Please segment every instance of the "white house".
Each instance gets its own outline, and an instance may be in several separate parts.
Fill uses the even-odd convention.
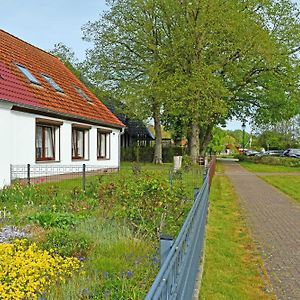
[[[4,31],[0,30],[0,188],[10,183],[10,174],[11,166],[29,164],[33,166],[44,165],[70,166],[81,164],[91,165],[101,168],[119,168],[120,160],[120,135],[124,127],[122,123],[98,98],[94,96],[84,84],[56,57],[17,38]]]

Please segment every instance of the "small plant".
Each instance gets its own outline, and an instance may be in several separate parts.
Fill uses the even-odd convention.
[[[135,162],[132,164],[132,171],[134,175],[139,175],[141,172],[141,167],[139,163]]]
[[[48,233],[46,237],[46,241],[43,246],[45,250],[55,249],[55,252],[61,255],[66,256],[86,257],[87,253],[90,248],[92,244],[91,240],[85,235],[81,233],[74,231],[70,231],[63,229],[55,229]]]
[[[76,215],[71,213],[65,212],[53,212],[49,211],[51,212],[40,212],[36,213],[28,218],[32,222],[36,223],[42,227],[57,227],[67,229],[65,228],[73,227],[79,223],[82,218],[82,217]]]
[[[190,156],[188,155],[184,155],[182,159],[182,169],[186,172],[190,171],[190,170],[192,166],[192,160]]]

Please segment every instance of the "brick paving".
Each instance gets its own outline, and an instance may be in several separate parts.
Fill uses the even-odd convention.
[[[300,300],[300,205],[278,190],[265,182],[252,173],[244,169],[237,162],[224,162],[225,170],[225,175],[229,177],[233,184],[236,191],[241,198],[241,202],[246,214],[254,238],[258,244],[260,249],[276,295],[280,299],[285,299]]]

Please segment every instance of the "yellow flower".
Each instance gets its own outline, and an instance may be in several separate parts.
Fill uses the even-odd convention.
[[[7,299],[13,300],[30,299],[38,299],[38,295],[46,291],[50,285],[55,283],[58,281],[65,281],[68,277],[72,276],[72,273],[80,268],[82,264],[77,258],[65,257],[65,258],[55,254],[51,251],[40,250],[35,243],[29,245],[28,240],[17,240],[11,244],[0,244],[0,299],[6,300]]]

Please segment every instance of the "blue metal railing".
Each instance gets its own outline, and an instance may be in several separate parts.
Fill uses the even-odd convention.
[[[194,203],[185,221],[175,242],[170,245],[169,253],[164,260],[152,286],[146,296],[145,300],[163,300],[176,299],[187,300],[192,299],[194,292],[197,275],[200,268],[201,262],[203,255],[203,249],[205,237],[205,228],[207,216],[210,181],[214,171],[214,161],[212,161],[205,175],[202,186],[196,195]]]

